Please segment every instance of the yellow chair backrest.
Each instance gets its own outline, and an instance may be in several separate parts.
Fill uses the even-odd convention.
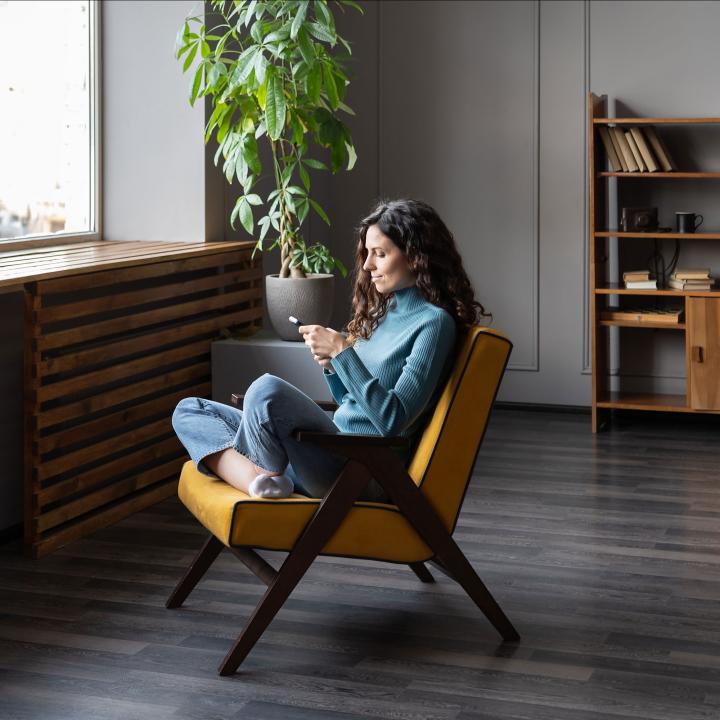
[[[502,333],[485,327],[474,326],[459,340],[456,362],[430,420],[422,434],[407,469],[409,474],[433,506],[449,532],[453,532],[486,427],[491,409],[505,369],[512,345]]]

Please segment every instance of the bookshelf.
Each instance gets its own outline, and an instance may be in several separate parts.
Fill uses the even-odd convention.
[[[612,118],[607,116],[607,97],[588,93],[589,249],[590,323],[592,378],[592,432],[597,432],[609,423],[611,410],[633,410],[655,412],[708,413],[720,414],[720,290],[626,289],[622,281],[622,272],[636,268],[622,266],[623,248],[644,249],[660,239],[682,242],[690,239],[698,243],[720,241],[720,232],[679,233],[675,232],[626,232],[612,228],[618,225],[618,218],[610,220],[608,211],[612,192],[619,201],[620,185],[625,178],[646,181],[660,180],[688,182],[720,179],[720,172],[696,172],[682,169],[670,172],[606,172],[607,156],[597,128],[605,126],[657,126],[678,125],[688,128],[698,125],[720,125],[720,117],[704,118]],[[670,333],[682,346],[685,359],[685,394],[668,394],[625,391],[612,386],[622,384],[622,362],[618,370],[620,374],[615,380],[610,376],[611,332],[617,333],[613,342],[621,345],[626,337],[623,333]],[[602,319],[603,310],[628,307],[634,297],[638,303],[670,304],[684,311],[682,321],[668,323]],[[611,267],[611,243],[618,258],[617,267]],[[640,201],[637,205],[652,205],[658,203]]]

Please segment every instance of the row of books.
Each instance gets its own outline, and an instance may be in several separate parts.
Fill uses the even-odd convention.
[[[710,269],[679,269],[672,273],[668,281],[668,288],[682,290],[710,290],[714,284],[714,279],[711,275]],[[624,271],[623,276],[624,285],[628,289],[657,289],[657,281],[648,270]]]
[[[670,172],[678,169],[654,126],[630,127],[625,130],[619,126],[598,126],[599,134],[608,157],[613,172]]]

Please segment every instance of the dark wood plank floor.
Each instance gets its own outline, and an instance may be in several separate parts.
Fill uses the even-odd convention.
[[[519,645],[503,647],[491,627],[452,581],[439,574],[435,585],[422,585],[407,567],[330,558],[318,560],[234,678],[218,678],[215,669],[264,590],[260,583],[231,555],[224,552],[181,610],[165,611],[164,600],[204,537],[204,531],[174,498],[36,562],[21,557],[16,543],[0,547],[0,718],[22,720],[170,718],[174,720],[298,720],[366,718],[464,720],[530,718],[539,720],[720,719],[720,423],[630,417],[607,433],[592,437],[588,415],[501,409],[494,414],[455,536],[524,637]],[[276,565],[282,555],[264,553]]]

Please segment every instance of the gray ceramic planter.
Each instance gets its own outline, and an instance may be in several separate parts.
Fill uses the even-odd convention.
[[[300,335],[296,326],[289,322],[288,316],[292,315],[298,318],[305,324],[317,324],[327,327],[331,319],[334,303],[334,274],[310,274],[305,278],[279,278],[278,274],[266,275],[266,298],[270,319],[274,329],[281,339],[291,341],[302,341],[302,335]]]

